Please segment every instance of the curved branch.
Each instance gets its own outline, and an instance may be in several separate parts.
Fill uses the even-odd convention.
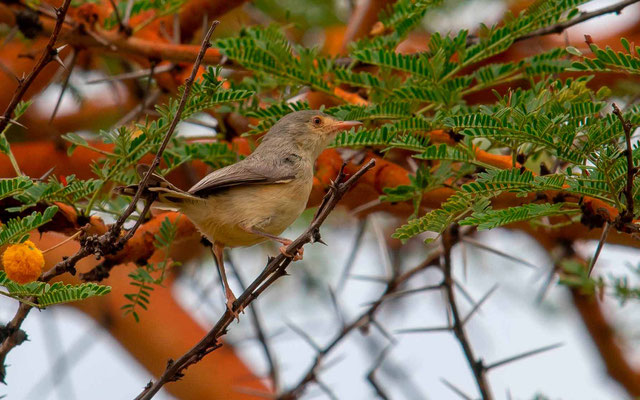
[[[164,372],[155,383],[151,383],[135,398],[139,400],[149,400],[167,383],[181,379],[186,368],[197,363],[207,355],[221,346],[220,338],[225,335],[236,314],[251,304],[258,296],[278,279],[286,274],[286,269],[292,261],[291,257],[281,254],[271,259],[263,271],[247,288],[234,303],[232,312],[227,309],[223,315],[205,337],[187,352],[175,361],[169,360]],[[344,195],[366,172],[374,166],[375,161],[371,160],[345,182],[341,182],[344,176],[341,169],[338,176],[320,205],[309,227],[295,240],[287,247],[286,252],[290,254],[295,254],[306,244],[311,242],[320,241],[319,228]]]

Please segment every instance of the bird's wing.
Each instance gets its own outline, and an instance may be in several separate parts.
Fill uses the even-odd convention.
[[[259,168],[251,164],[244,162],[240,162],[215,171],[214,171],[193,186],[188,192],[193,195],[201,197],[209,195],[219,190],[230,187],[240,185],[247,185],[277,183],[285,183],[289,182],[295,178],[295,172],[291,169],[262,164]]]

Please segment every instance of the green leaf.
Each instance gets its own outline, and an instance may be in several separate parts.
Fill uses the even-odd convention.
[[[20,193],[29,188],[33,185],[33,181],[29,177],[19,176],[21,177],[9,178],[4,178],[0,179],[0,200],[9,197],[13,196]]]
[[[45,224],[50,221],[58,210],[58,206],[50,206],[42,214],[39,212],[34,212],[30,215],[23,218],[14,218],[7,221],[4,225],[0,226],[0,246],[11,243],[18,243],[23,242],[29,238],[29,232]]]
[[[546,204],[532,204],[534,203],[500,210],[493,210],[489,209],[481,212],[474,212],[471,216],[459,221],[460,225],[471,225],[475,226],[480,230],[490,229],[506,225],[513,223],[542,217],[568,214],[575,213],[579,213],[580,209],[573,209],[567,210],[563,209],[566,203]]]
[[[36,281],[25,284],[19,284],[9,279],[4,271],[0,271],[0,285],[5,287],[10,295],[18,300],[30,298],[35,298],[35,304],[38,308],[42,308],[57,304],[66,303],[83,300],[95,296],[102,296],[108,294],[111,290],[110,286],[99,285],[91,282],[74,285],[68,284],[66,285],[60,282],[56,282],[52,284]]]

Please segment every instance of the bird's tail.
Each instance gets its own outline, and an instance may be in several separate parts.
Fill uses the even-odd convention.
[[[155,173],[150,176],[147,186],[141,197],[148,197],[153,194],[157,195],[157,201],[161,203],[161,206],[168,206],[168,208],[175,208],[185,201],[191,200],[191,201],[200,199],[189,193],[178,188],[163,177]],[[122,195],[133,196],[137,193],[139,185],[135,184],[125,186],[120,186],[115,188],[115,192]],[[136,167],[138,175],[142,178],[146,174],[151,166],[141,164]]]

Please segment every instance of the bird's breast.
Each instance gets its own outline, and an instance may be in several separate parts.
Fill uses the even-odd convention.
[[[286,228],[290,226],[305,209],[312,186],[312,180],[305,177],[295,179],[287,183],[263,185],[249,185],[234,187],[215,195],[209,196],[204,202],[195,207],[185,207],[183,211],[209,240],[221,242],[230,247],[243,246],[248,246],[264,241],[263,237],[246,232],[246,229],[253,228],[274,235],[280,235]]]

